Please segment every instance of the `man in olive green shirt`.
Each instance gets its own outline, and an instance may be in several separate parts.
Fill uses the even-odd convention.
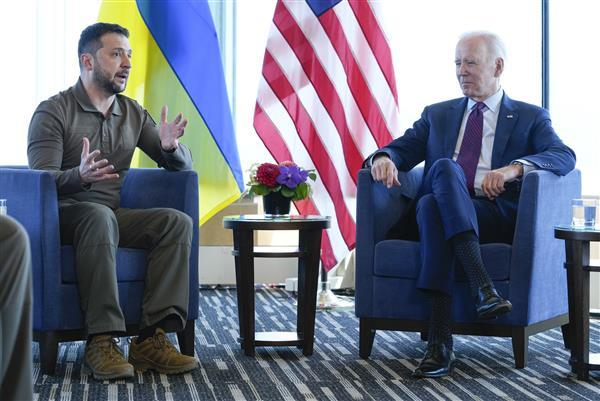
[[[97,379],[132,377],[135,368],[139,370],[153,369],[162,373],[178,373],[194,369],[198,364],[196,359],[179,353],[164,334],[164,330],[182,330],[187,320],[189,259],[192,235],[192,221],[186,214],[172,209],[120,209],[120,191],[136,147],[140,148],[162,167],[171,170],[192,169],[192,162],[190,150],[179,142],[188,121],[180,114],[168,123],[166,106],[162,108],[159,125],[136,101],[119,94],[125,89],[131,68],[132,53],[126,29],[116,24],[97,23],[88,27],[82,32],[78,46],[80,77],[76,85],[41,103],[33,114],[29,129],[28,154],[30,168],[52,171],[58,188],[61,243],[74,245],[76,257],[76,271],[81,305],[88,335],[84,360]],[[117,246],[150,249],[140,324],[140,336],[131,343],[128,363],[113,337],[125,332],[125,322],[119,303],[115,262]]]

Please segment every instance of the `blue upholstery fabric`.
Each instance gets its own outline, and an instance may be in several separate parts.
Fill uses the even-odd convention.
[[[484,262],[497,289],[512,302],[514,307],[512,312],[487,324],[497,324],[515,326],[526,326],[568,313],[566,275],[563,265],[564,259],[564,243],[554,238],[553,227],[558,224],[569,224],[571,211],[570,200],[581,196],[581,180],[579,171],[575,170],[563,177],[544,171],[534,171],[527,175],[522,183],[515,234],[512,246],[504,244],[488,244],[481,246]],[[417,273],[420,268],[419,243],[407,241],[386,239],[386,235],[391,226],[397,223],[415,195],[423,169],[416,168],[407,173],[400,173],[400,180],[410,182],[411,188],[388,190],[382,184],[374,183],[368,170],[364,169],[359,172],[357,204],[356,285],[356,313],[357,317],[421,320],[429,318],[429,301],[425,294],[415,287]],[[474,301],[467,284],[462,269],[457,269],[454,286],[453,311],[455,322],[477,322],[474,307]]]
[[[32,258],[34,295],[33,324],[34,330],[47,331],[82,329],[84,321],[79,305],[79,297],[75,277],[73,247],[60,245],[57,193],[52,173],[22,168],[0,168],[0,198],[8,198],[8,213],[25,227],[30,237]],[[182,211],[191,217],[194,225],[190,263],[189,300],[188,321],[198,318],[198,222],[198,178],[194,171],[171,172],[160,169],[130,169],[125,179],[121,194],[121,206],[131,208],[169,207]],[[120,303],[128,325],[139,322],[146,267],[146,250],[119,248],[117,254],[117,274]]]

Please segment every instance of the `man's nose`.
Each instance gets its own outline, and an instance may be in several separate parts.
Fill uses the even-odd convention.
[[[463,63],[461,63],[458,67],[458,75],[466,75],[467,71],[466,65]]]
[[[122,61],[121,66],[124,68],[131,68],[131,58],[129,55],[125,54],[122,59]]]

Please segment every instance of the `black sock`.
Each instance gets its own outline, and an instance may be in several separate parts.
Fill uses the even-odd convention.
[[[156,325],[152,325],[141,329],[137,338],[136,343],[138,344],[142,342],[148,338],[152,337],[155,333],[157,327]]]
[[[481,253],[480,245],[477,237],[473,231],[467,231],[456,235],[451,238],[451,242],[456,257],[462,266],[466,274],[471,289],[474,295],[479,288],[486,286],[493,286],[490,278],[483,264]]]
[[[140,330],[136,343],[139,343],[150,337],[152,337],[155,333],[157,328],[161,328],[164,332],[177,331],[182,330],[181,324],[181,320],[178,315],[170,314],[157,323],[153,325],[144,328]]]
[[[431,302],[431,314],[429,327],[428,340],[429,344],[444,344],[451,350],[453,346],[453,343],[451,325],[452,321],[451,310],[452,297],[440,292],[436,292],[432,293]]]

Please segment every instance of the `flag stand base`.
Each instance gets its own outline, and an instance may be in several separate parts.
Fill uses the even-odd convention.
[[[354,308],[354,302],[337,297],[330,289],[330,284],[327,280],[327,282],[321,282],[321,291],[317,295],[317,302],[316,306],[317,310],[343,309],[345,310]]]

